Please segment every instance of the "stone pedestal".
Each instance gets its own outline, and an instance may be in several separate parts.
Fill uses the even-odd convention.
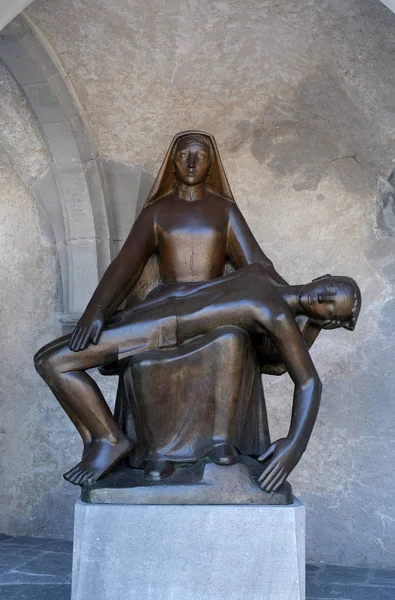
[[[305,600],[305,540],[304,507],[297,499],[293,504],[281,506],[243,505],[170,505],[90,504],[77,501],[75,519],[72,600]]]

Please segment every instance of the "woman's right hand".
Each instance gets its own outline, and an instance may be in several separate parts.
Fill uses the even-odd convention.
[[[86,349],[91,342],[97,344],[105,325],[105,316],[102,307],[98,306],[89,307],[89,305],[79,320],[71,336],[69,346],[72,351],[77,352]]]

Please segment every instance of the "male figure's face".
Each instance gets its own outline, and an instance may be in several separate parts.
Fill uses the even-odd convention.
[[[355,291],[352,284],[346,280],[342,281],[338,279],[335,280],[330,277],[324,277],[324,278],[314,281],[303,286],[299,299],[301,305],[307,315],[312,318],[322,320],[336,320],[345,321],[350,317],[355,303]]]
[[[181,138],[177,145],[173,161],[175,175],[177,180],[187,185],[196,185],[204,182],[210,170],[212,162],[210,152],[208,145],[192,138],[187,138],[184,140]]]

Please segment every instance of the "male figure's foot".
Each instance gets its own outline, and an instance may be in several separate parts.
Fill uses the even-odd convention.
[[[144,472],[145,477],[151,480],[160,480],[165,478],[171,475],[175,471],[175,467],[174,463],[163,460],[151,460],[146,463]]]
[[[231,465],[237,463],[239,459],[239,455],[236,449],[232,444],[224,442],[216,444],[209,453],[208,456],[215,464],[226,466],[227,465]]]
[[[103,438],[94,439],[92,444],[80,462],[74,467],[63,475],[66,480],[76,485],[84,486],[92,484],[107,473],[124,457],[131,452],[135,445],[133,441],[125,436],[115,443]]]

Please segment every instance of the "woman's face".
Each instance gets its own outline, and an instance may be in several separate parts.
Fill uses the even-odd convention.
[[[204,182],[210,170],[212,162],[210,152],[208,145],[192,138],[183,140],[182,138],[177,144],[173,160],[175,176],[177,180],[187,185],[196,185]]]

